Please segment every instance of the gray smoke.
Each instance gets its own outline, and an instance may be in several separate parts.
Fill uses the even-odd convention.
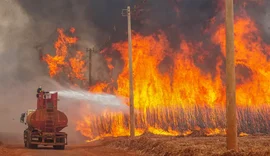
[[[0,133],[0,141],[7,143],[22,143],[22,135],[26,126],[19,122],[20,116],[21,114],[29,109],[36,109],[36,88],[41,85],[45,90],[63,90],[67,88],[60,85],[48,77],[48,73],[46,64],[39,62],[39,53],[34,47],[41,43],[45,50],[44,53],[54,53],[53,43],[57,36],[56,29],[59,25],[55,25],[53,21],[40,18],[39,20],[32,17],[16,0],[0,0],[0,16],[1,20],[0,25],[0,82],[0,96],[1,100],[0,107],[0,120],[1,124]],[[69,121],[68,127],[63,130],[69,134],[69,143],[77,143],[85,140],[81,138],[80,133],[75,131],[76,121],[81,118],[78,106],[79,101],[59,101],[59,109],[68,115]],[[94,43],[90,34],[85,34],[83,39],[90,42],[81,43],[79,44],[86,46],[90,46]],[[86,29],[92,29],[90,26],[82,30],[83,31]],[[82,19],[78,18],[78,20],[84,21]]]
[[[87,13],[88,9],[88,2],[84,0],[80,1],[76,0],[41,0],[37,1],[33,0],[27,0],[21,1],[17,0],[17,2],[26,12],[31,20],[31,26],[30,28],[33,33],[40,37],[34,43],[34,44],[43,46],[44,52],[54,54],[53,43],[57,39],[57,34],[56,32],[57,28],[62,28],[68,30],[72,27],[76,28],[75,36],[79,38],[77,46],[79,50],[86,51],[86,48],[91,48],[99,45],[96,41],[97,37],[103,40],[107,39],[109,35],[97,27],[96,26],[89,17],[91,15]],[[107,72],[107,68],[106,63],[102,57],[98,54],[94,53],[92,55],[92,77],[93,81],[98,80],[102,80],[109,79],[109,75]]]

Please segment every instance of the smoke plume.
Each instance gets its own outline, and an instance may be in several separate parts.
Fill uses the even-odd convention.
[[[17,1],[32,20],[32,25],[31,29],[33,33],[38,34],[39,38],[43,42],[46,52],[52,52],[53,49],[50,50],[52,43],[55,38],[55,32],[56,28],[65,28],[76,27],[76,36],[79,36],[79,46],[82,50],[93,46],[97,49],[110,47],[111,44],[122,40],[127,40],[127,19],[121,15],[122,9],[126,8],[127,4],[131,4],[132,14],[132,30],[145,35],[156,33],[160,30],[164,31],[170,42],[170,47],[174,49],[173,51],[179,51],[179,45],[183,40],[196,43],[203,41],[202,48],[211,51],[215,51],[210,54],[206,54],[205,61],[209,63],[202,64],[197,61],[202,52],[198,50],[194,55],[194,63],[204,71],[213,73],[217,58],[221,53],[219,47],[211,45],[210,34],[215,31],[218,25],[224,23],[224,0],[171,0],[129,0],[118,1],[104,0],[60,0],[56,1],[50,0],[42,0],[38,1],[32,0]],[[246,1],[242,0],[237,0],[235,3],[235,16],[243,15],[243,9],[256,21],[263,34],[268,34],[268,26],[267,17],[264,12],[270,7],[267,1],[259,1],[250,0]],[[106,63],[100,54],[93,54],[93,81],[106,81],[111,79]],[[117,74],[121,72],[123,63],[118,52],[112,52],[111,49],[103,53],[114,59],[113,64],[115,67],[113,71],[113,78],[117,78]],[[160,65],[164,68],[168,68],[173,65],[165,58]],[[264,35],[264,41],[270,38]]]
[[[41,45],[46,54],[54,52],[53,43],[56,38],[56,28],[61,27],[67,27],[74,26],[74,22],[79,22],[81,32],[84,32],[87,28],[88,32],[94,31],[92,27],[84,27],[83,19],[80,18],[80,14],[73,18],[77,20],[68,22],[68,18],[66,22],[58,20],[66,16],[63,11],[63,17],[49,15],[52,17],[47,19],[43,17],[34,15],[39,15],[38,13],[28,12],[19,1],[13,0],[4,0],[0,2],[0,15],[1,19],[0,28],[0,65],[1,71],[0,78],[1,82],[0,87],[0,95],[1,99],[0,110],[0,120],[1,124],[0,135],[0,139],[6,143],[14,143],[20,141],[22,144],[22,135],[26,126],[19,122],[20,116],[21,114],[29,109],[36,109],[36,88],[41,85],[46,90],[63,90],[64,87],[49,78],[46,65],[41,63],[39,59],[39,54],[35,47]],[[76,105],[78,101],[70,103],[64,100],[59,103],[60,110],[66,113],[69,118],[69,127],[63,130],[69,133],[69,143],[74,143],[83,141],[75,130],[75,121],[80,117],[78,109]],[[95,33],[87,34],[88,33],[80,33],[83,38],[89,42],[85,43],[81,43],[85,47],[90,46],[94,43],[93,38]],[[76,12],[81,13],[74,8]],[[72,9],[68,12],[73,12]],[[54,20],[53,17],[57,17]]]

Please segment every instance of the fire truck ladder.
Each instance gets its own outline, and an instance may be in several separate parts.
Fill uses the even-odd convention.
[[[54,125],[54,112],[50,110],[49,109],[47,113],[48,117],[47,115],[47,120],[45,122],[45,131],[48,132],[55,132]]]

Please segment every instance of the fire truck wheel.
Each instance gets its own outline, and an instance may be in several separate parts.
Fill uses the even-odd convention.
[[[27,142],[28,144],[27,143],[27,148],[32,149],[37,149],[38,145],[34,144],[29,144],[31,143]]]
[[[37,149],[38,147],[38,145],[36,144],[31,144],[31,148],[33,149]]]
[[[26,142],[26,147],[29,148],[30,148],[31,145],[30,144],[28,140]]]
[[[30,149],[35,149],[39,146],[36,144],[31,144],[29,140],[31,139],[28,138],[25,144],[26,147]]]
[[[60,150],[64,150],[65,149],[65,145],[56,145],[52,147],[55,149]]]

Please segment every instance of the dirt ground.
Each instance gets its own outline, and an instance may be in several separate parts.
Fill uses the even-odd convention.
[[[55,150],[49,147],[45,148],[45,147],[37,149],[27,149],[25,148],[21,145],[5,145],[0,147],[0,156],[136,156],[135,152],[130,152],[119,149],[108,147],[101,145],[80,145],[74,146],[76,145],[71,146],[67,146],[65,150]]]
[[[159,156],[270,156],[270,136],[253,136],[239,137],[239,152],[229,151],[226,150],[226,137],[169,137],[149,135],[145,135],[131,139],[126,137],[116,138],[108,138],[83,145],[76,145],[67,146],[66,150],[54,150],[49,148],[33,149],[26,149],[21,145],[6,145],[4,144],[0,146],[0,156],[48,156],[46,155],[55,156],[59,155],[64,156],[133,156],[137,155],[148,156],[152,155],[155,156],[161,155]]]
[[[158,156],[158,155],[163,156],[270,156],[270,136],[251,136],[239,137],[239,152],[231,151],[226,151],[226,137],[174,137],[150,136],[142,136],[131,140],[129,139],[119,139],[112,142],[108,145],[111,147],[122,149],[129,151],[135,151],[139,154]]]

